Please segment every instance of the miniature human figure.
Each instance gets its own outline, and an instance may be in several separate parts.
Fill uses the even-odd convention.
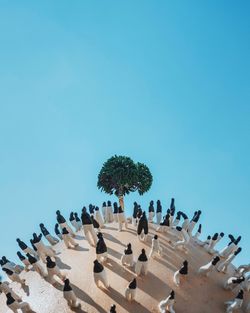
[[[107,216],[107,223],[112,223],[114,220],[113,214],[111,201],[108,201],[107,204],[106,212]]]
[[[121,206],[119,206],[118,209],[118,215],[117,213],[118,219],[118,231],[122,231],[123,223],[124,225],[127,230],[127,222],[124,211],[123,210]]]
[[[104,240],[103,236],[101,232],[100,231],[97,235],[98,239],[96,247],[96,255],[98,262],[100,262],[102,263],[107,261],[108,255],[107,251],[107,247]]]
[[[215,256],[210,262],[205,265],[200,267],[198,271],[199,274],[209,276],[210,274],[214,269],[217,263],[220,261],[220,257],[219,256]]]
[[[187,231],[189,224],[190,223],[188,217],[185,213],[181,212],[181,216],[182,216],[184,220],[181,227],[185,230]]]
[[[102,207],[102,214],[104,222],[105,223],[107,223],[107,207],[106,202],[103,202]]]
[[[95,218],[96,220],[99,224],[100,228],[104,228],[104,223],[103,219],[99,210],[99,208],[97,205],[95,208]]]
[[[114,202],[113,205],[114,210],[113,208],[113,213],[114,221],[117,222],[118,222],[118,206],[117,202]]]
[[[169,214],[170,218],[169,216],[170,227],[171,226],[173,225],[175,210],[175,208],[171,209],[170,208]]]
[[[173,280],[173,282],[177,285],[175,286],[179,287],[181,280],[182,279],[188,274],[188,262],[186,259],[183,263],[182,267],[174,273]]]
[[[48,274],[48,278],[49,278],[52,285],[53,285],[57,282],[56,281],[54,277],[55,276],[56,276],[62,281],[64,281],[66,278],[67,277],[63,274],[61,272],[55,261],[52,260],[50,256],[47,256],[46,259],[47,270]]]
[[[109,285],[107,277],[106,272],[102,264],[97,261],[99,260],[95,260],[94,263],[93,274],[94,272],[94,280],[97,287],[101,286],[100,285],[100,281],[106,288],[109,288]]]
[[[150,202],[150,203],[148,211],[148,222],[152,223],[153,221],[153,219],[155,215],[154,207],[154,203],[152,199]]]
[[[62,240],[62,238],[63,240],[62,235],[59,229],[59,224],[57,223],[56,222],[54,230],[56,235],[57,235],[60,240]]]
[[[137,218],[136,217],[137,221],[136,223],[138,226],[138,221],[139,221],[143,213],[143,212],[140,205],[138,205]]]
[[[56,216],[57,220],[57,221],[61,229],[63,229],[65,227],[71,235],[71,236],[75,237],[76,235],[75,233],[68,224],[65,219],[62,215],[60,211],[58,209],[56,212],[57,218]]]
[[[95,218],[93,213],[92,215],[90,215],[93,225],[95,231],[96,230],[98,232],[100,232],[100,225],[96,219]]]
[[[44,269],[42,265],[39,260],[35,257],[28,253],[27,255],[28,259],[29,262],[32,267],[40,276],[44,278],[47,277],[47,274]]]
[[[74,248],[78,246],[80,245],[72,238],[72,237],[66,228],[65,226],[62,230],[62,235],[65,246],[69,249]]]
[[[144,211],[142,215],[139,220],[137,228],[137,233],[139,240],[143,240],[145,241],[147,240],[148,230],[148,222],[145,211]]]
[[[159,227],[155,230],[159,232],[163,232],[167,233],[170,229],[170,214],[168,213],[163,217],[163,221],[161,223],[160,221]]]
[[[1,264],[0,262],[2,268],[6,268],[14,272],[15,273],[20,274],[24,268],[23,266],[18,265],[13,262],[9,261],[4,255],[1,260]]]
[[[162,247],[161,247],[159,242],[158,235],[154,235],[153,239],[152,237],[152,241],[151,250],[149,256],[149,260],[152,256],[154,259],[155,254],[158,254],[160,257],[162,254]]]
[[[234,290],[236,288],[240,285],[245,281],[245,277],[243,276],[239,277],[231,277],[225,281],[224,285],[224,289],[228,290],[231,289],[229,290]]]
[[[202,223],[201,225],[200,223],[198,229],[193,237],[193,239],[196,243],[197,242],[201,234],[202,227]]]
[[[31,245],[35,252],[36,251],[37,252],[37,256],[35,257],[39,258],[40,256],[39,257],[38,251],[35,245],[34,244],[32,239],[30,239],[30,241]]]
[[[136,295],[136,291],[137,285],[136,278],[134,278],[129,284],[125,290],[125,297],[128,301],[132,301],[135,300]]]
[[[241,236],[240,236],[236,239],[230,234],[229,236],[230,240],[229,244],[223,249],[219,252],[220,257],[225,258],[226,258],[231,254],[235,252],[238,248],[238,243],[240,242],[241,238]]]
[[[78,301],[76,296],[70,284],[69,278],[64,280],[63,295],[67,302],[69,307],[76,308],[81,306],[81,305]]]
[[[82,223],[79,217],[78,218],[78,213],[76,212],[74,213],[76,224],[77,222],[78,229],[77,227],[77,231],[80,231],[82,227]]]
[[[217,266],[217,270],[220,272],[227,273],[228,267],[237,255],[241,252],[242,248],[238,248],[235,252],[229,255],[227,259],[223,261]]]
[[[6,274],[11,281],[15,282],[20,283],[23,288],[25,285],[25,280],[20,278],[19,274],[18,274],[11,270],[6,268],[2,268],[2,269]]]
[[[32,241],[34,245],[37,249],[38,253],[40,257],[43,261],[45,264],[46,260],[46,256],[50,256],[51,257],[55,256],[55,251],[50,247],[45,246],[43,242],[42,241],[42,234],[37,235],[36,233],[33,233],[33,237]]]
[[[224,236],[224,234],[225,233],[221,232],[218,237],[213,248],[215,248],[215,247],[218,243]],[[216,253],[217,252],[213,249],[210,249],[209,253],[212,254]]]
[[[162,206],[160,200],[157,200],[156,215],[156,220],[158,225],[160,224],[162,217]]]
[[[42,222],[41,224],[40,222],[40,226],[39,224],[42,233],[43,235],[51,245],[54,245],[58,243],[59,241],[58,239],[51,235],[47,229]]]
[[[132,219],[132,225],[136,227],[137,223],[137,216],[138,210],[138,206],[137,202],[134,202],[134,205]]]
[[[161,301],[158,306],[160,313],[165,313],[169,312],[171,313],[175,313],[173,306],[174,306],[175,298],[175,292],[172,290],[170,294],[166,299]]]
[[[136,263],[135,270],[135,274],[136,272],[137,276],[143,275],[147,275],[148,267],[148,259],[146,255],[145,249],[142,249],[140,254]]]
[[[180,221],[181,216],[181,212],[179,211],[178,211],[176,217],[173,222],[172,224],[172,228],[173,227],[179,226],[178,225]]]
[[[116,309],[116,305],[114,304],[113,304],[110,309],[110,313],[117,313]]]
[[[191,221],[188,226],[187,231],[190,236],[192,236],[192,232],[195,226],[199,220],[200,219],[201,211],[202,210],[198,210],[194,215]]]
[[[181,237],[181,240],[180,240],[175,243],[173,243],[173,247],[176,249],[178,247],[179,247],[185,251],[187,254],[187,250],[188,251],[186,247],[188,244],[190,240],[190,237],[186,230],[179,226],[178,227],[177,225],[176,230]]]
[[[227,309],[226,312],[228,313],[232,313],[236,310],[240,308],[241,308],[241,307],[243,303],[243,301],[244,291],[241,289],[234,300],[228,301],[224,303],[227,305]]]
[[[90,216],[87,212],[86,207],[83,207],[82,211],[82,215],[81,216],[84,233],[87,240],[91,246],[96,246],[97,241],[97,237],[94,229],[92,220]]]
[[[30,311],[32,310],[30,306],[27,302],[17,302],[15,298],[13,297],[11,293],[7,293],[6,295],[7,299],[6,304],[10,310],[11,309],[14,313],[18,313],[18,309],[21,309],[23,312],[23,309],[27,311],[27,310]]]
[[[175,199],[173,198],[171,198],[170,208],[168,214],[169,212],[170,218],[169,217],[170,226],[172,226],[175,212]]]
[[[0,294],[3,293],[6,295],[7,293],[11,293],[13,297],[16,301],[22,301],[21,297],[13,291],[14,290],[10,287],[10,283],[6,281],[2,281],[0,277]]]
[[[206,245],[205,249],[211,254],[213,254],[215,252],[214,247],[216,245],[219,235],[218,233],[215,233],[212,237],[208,245]]]
[[[134,260],[133,253],[131,245],[131,243],[129,243],[128,245],[127,243],[126,250],[125,248],[124,253],[121,258],[121,262],[123,266],[127,266],[132,267],[134,264]]]
[[[74,211],[73,213],[72,211],[70,214],[69,220],[71,224],[75,230],[75,232],[79,231],[80,229],[79,230],[79,225],[76,220],[75,215]]]
[[[38,256],[38,253],[34,250],[29,247],[22,241],[18,238],[16,240],[20,248],[25,254],[29,253],[35,256]]]
[[[89,212],[90,216],[92,214],[94,214],[94,205],[90,204],[89,205]]]

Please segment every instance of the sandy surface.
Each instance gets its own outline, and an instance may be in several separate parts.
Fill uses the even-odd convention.
[[[137,279],[137,302],[131,303],[127,302],[124,297],[124,292],[128,283],[135,275],[133,270],[123,268],[119,262],[126,243],[131,242],[135,258],[137,258],[141,249],[145,248],[148,256],[150,249],[150,244],[152,236],[155,232],[153,224],[150,228],[150,235],[147,243],[138,241],[134,227],[130,224],[128,231],[117,232],[117,224],[110,224],[102,230],[108,248],[109,258],[105,266],[111,287],[109,290],[98,289],[94,283],[92,270],[95,257],[95,249],[89,246],[81,231],[76,238],[80,245],[79,250],[67,250],[62,242],[55,246],[58,253],[58,265],[69,278],[77,296],[80,300],[82,307],[74,311],[68,307],[62,295],[62,286],[54,287],[44,280],[35,272],[24,272],[20,275],[26,279],[29,286],[29,296],[15,283],[11,284],[17,293],[21,295],[25,301],[29,302],[34,311],[38,313],[65,313],[74,312],[103,313],[108,312],[111,305],[116,304],[118,313],[130,312],[135,313],[151,313],[158,312],[157,306],[160,300],[164,299],[173,288],[176,292],[176,298],[175,311],[181,313],[216,313],[225,312],[224,302],[235,297],[231,291],[225,291],[222,286],[229,276],[216,271],[208,278],[204,278],[197,275],[197,269],[211,260],[211,256],[200,247],[190,244],[188,255],[178,250],[174,251],[169,245],[168,240],[172,236],[159,235],[164,253],[162,257],[150,260],[149,267],[149,272],[146,277]],[[189,273],[186,281],[178,288],[173,283],[173,274],[186,258],[189,262]],[[5,295],[0,295],[0,313],[12,312],[5,306]],[[245,305],[250,298],[245,294]],[[244,310],[237,311],[244,312]]]

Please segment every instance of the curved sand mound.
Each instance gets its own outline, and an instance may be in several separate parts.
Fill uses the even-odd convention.
[[[198,268],[210,261],[212,257],[202,248],[192,243],[189,244],[189,254],[173,249],[168,242],[171,235],[158,233],[164,256],[149,260],[149,271],[147,276],[137,279],[137,291],[136,302],[129,303],[124,297],[125,288],[135,275],[133,270],[122,267],[120,260],[126,244],[131,242],[135,260],[140,253],[141,249],[145,248],[148,256],[150,250],[152,237],[155,232],[155,225],[150,225],[150,233],[146,243],[138,241],[135,228],[130,224],[128,229],[118,233],[116,223],[108,224],[102,231],[108,249],[109,258],[105,265],[110,286],[109,290],[96,288],[93,278],[93,261],[96,257],[94,248],[89,246],[83,235],[83,231],[79,232],[76,239],[80,246],[75,250],[66,248],[62,241],[54,247],[57,252],[57,263],[69,279],[74,290],[81,303],[81,309],[71,310],[64,299],[62,292],[62,286],[53,287],[50,283],[43,279],[35,272],[31,271],[27,272],[23,271],[21,277],[26,279],[29,289],[26,293],[15,283],[11,283],[12,288],[26,301],[30,304],[33,310],[38,313],[66,313],[73,312],[104,313],[109,312],[111,304],[116,304],[117,313],[131,312],[136,313],[147,313],[158,312],[158,303],[167,297],[173,288],[176,293],[175,311],[183,313],[216,313],[225,312],[224,302],[233,299],[235,295],[232,291],[223,290],[223,284],[230,275],[219,273],[215,270],[209,277],[202,277],[197,275]],[[173,282],[173,274],[186,258],[189,263],[189,273],[186,281],[177,288]],[[0,313],[11,312],[5,304],[6,299],[5,295],[0,295]],[[250,298],[245,291],[245,305]],[[244,304],[242,309],[237,312],[244,312]]]

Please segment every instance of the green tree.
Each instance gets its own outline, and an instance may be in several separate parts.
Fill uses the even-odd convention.
[[[135,163],[131,158],[124,156],[119,156],[115,155],[106,161],[103,165],[98,176],[97,187],[103,191],[110,195],[114,194],[118,197],[120,206],[124,209],[124,196],[132,192],[138,191],[139,194],[142,195],[149,190],[152,184],[153,178],[151,173],[149,169],[145,164],[141,163]]]

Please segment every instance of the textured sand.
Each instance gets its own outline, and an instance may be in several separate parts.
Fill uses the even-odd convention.
[[[148,256],[150,249],[151,235],[155,233],[154,224],[150,228],[150,235],[147,243],[138,241],[134,227],[130,224],[127,231],[118,232],[115,222],[102,230],[108,248],[109,258],[105,266],[111,287],[110,290],[99,289],[94,285],[92,270],[95,257],[95,249],[89,246],[83,235],[83,231],[79,233],[77,239],[80,245],[79,250],[67,250],[62,242],[55,246],[58,253],[58,265],[68,276],[77,295],[83,306],[73,312],[102,313],[108,312],[111,305],[116,304],[118,313],[130,312],[135,313],[145,313],[158,312],[157,306],[160,300],[166,298],[172,288],[176,291],[176,298],[175,311],[181,313],[216,313],[225,312],[224,301],[231,299],[235,295],[230,291],[225,291],[222,286],[224,282],[230,275],[214,272],[209,278],[197,277],[197,269],[211,260],[211,256],[200,247],[190,244],[188,254],[173,250],[168,243],[169,236],[159,234],[160,240],[164,253],[163,257],[151,260],[149,264],[149,274],[143,278],[138,278],[137,302],[131,303],[127,302],[124,297],[124,292],[128,283],[134,276],[134,272],[123,268],[119,262],[125,246],[128,242],[132,243],[134,255],[137,258],[141,249],[145,248]],[[69,308],[62,296],[62,286],[54,287],[40,277],[36,272],[22,272],[22,276],[26,279],[29,286],[29,296],[15,283],[11,284],[17,293],[21,295],[25,301],[29,302],[35,313],[68,313],[73,311]],[[174,285],[172,280],[173,274],[186,258],[189,262],[189,273],[186,281],[178,288]],[[5,295],[0,295],[0,313],[12,312],[5,306]],[[250,296],[245,294],[245,305]]]

